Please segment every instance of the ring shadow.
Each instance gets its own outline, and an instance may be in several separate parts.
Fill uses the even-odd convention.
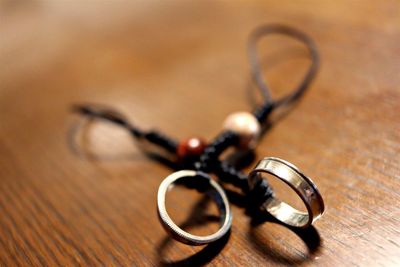
[[[288,226],[282,223],[266,212],[262,212],[256,209],[252,208],[251,201],[248,197],[235,191],[230,190],[225,187],[225,191],[231,203],[245,210],[245,214],[251,218],[250,229],[247,237],[254,249],[266,256],[276,263],[291,264],[299,264],[310,260],[312,255],[317,253],[321,244],[321,239],[315,227],[311,226],[305,229],[299,229]],[[265,239],[260,238],[258,232],[259,226],[264,223],[274,223],[285,227],[298,236],[304,243],[307,246],[308,252],[306,256],[301,258],[288,257],[277,250],[271,251],[271,246],[266,246]],[[167,236],[161,241],[157,249],[158,255],[160,255],[159,266],[202,266],[207,264],[220,253],[227,243],[230,237],[231,232],[229,231],[220,239],[207,245],[201,250],[183,259],[175,261],[168,261],[163,258],[164,253],[169,244],[174,241],[171,237]],[[92,123],[90,120],[80,124],[75,124],[71,127],[67,137],[69,146],[74,153],[79,156],[93,161],[106,160],[115,160],[121,157],[133,159],[140,154],[120,155],[115,158],[94,156],[91,151],[86,150],[88,136],[87,135]],[[201,199],[194,207],[189,217],[180,227],[182,229],[189,229],[203,223],[219,220],[219,217],[204,215],[204,210],[205,200]],[[239,154],[233,153],[227,156],[227,160],[239,168],[243,168],[251,164],[256,156],[253,151],[244,151]],[[146,156],[151,159],[163,164],[173,170],[178,170],[180,165],[160,154],[144,151]],[[80,142],[76,138],[79,131],[83,131]]]
[[[273,217],[269,214],[265,214],[252,218],[250,230],[247,236],[251,242],[250,242],[253,246],[256,249],[275,262],[293,265],[296,265],[312,260],[312,256],[316,254],[321,246],[321,239],[319,234],[314,225],[304,229],[298,229],[285,225],[278,221]],[[260,235],[258,231],[260,225],[268,222],[284,226],[295,234],[303,241],[307,248],[307,253],[300,253],[303,255],[295,257],[281,253],[278,249],[271,250],[271,246],[266,247],[266,242],[265,238],[260,238]]]
[[[160,255],[160,259],[159,266],[202,266],[208,263],[220,253],[227,243],[230,237],[230,230],[225,235],[216,241],[209,244],[199,251],[183,259],[174,261],[168,261],[164,259],[165,251],[169,244],[175,241],[168,235],[162,240],[157,248],[158,255]],[[187,230],[198,225],[213,221],[220,221],[220,218],[217,216],[204,214],[206,207],[210,201],[210,199],[206,197],[202,197],[194,206],[191,213],[186,221],[179,226],[182,230]]]
[[[247,236],[250,242],[255,249],[272,260],[277,263],[295,265],[310,261],[314,255],[318,253],[321,246],[322,240],[317,230],[313,225],[303,229],[301,228],[292,227],[281,222],[267,212],[254,207],[250,198],[233,191],[225,189],[230,202],[240,207],[245,209],[245,214],[251,218],[250,225],[250,230]],[[277,250],[270,250],[271,246],[266,246],[265,240],[261,239],[258,231],[259,227],[265,223],[271,223],[282,226],[292,232],[303,241],[307,248],[307,253],[302,257],[291,257],[281,253]]]

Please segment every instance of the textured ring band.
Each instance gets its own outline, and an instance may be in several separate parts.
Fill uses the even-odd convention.
[[[204,245],[215,241],[224,236],[229,230],[231,226],[232,218],[228,199],[224,191],[218,183],[213,180],[210,176],[204,173],[191,170],[182,170],[174,173],[165,178],[158,189],[157,201],[158,213],[160,221],[167,232],[170,233],[173,238],[183,243],[190,245]],[[194,179],[192,184],[200,191],[209,194],[216,202],[220,211],[221,221],[221,226],[219,230],[211,235],[201,236],[193,235],[183,230],[173,222],[167,212],[165,203],[166,193],[171,186],[179,182],[182,179]]]
[[[278,178],[290,186],[300,197],[304,203],[307,209],[307,212],[302,212],[296,209],[276,198],[274,196],[268,199],[262,204],[262,208],[268,211],[273,216],[280,221],[291,226],[304,228],[309,226],[323,214],[324,210],[324,203],[322,197],[313,181],[299,171],[299,169],[290,163],[281,159],[269,157],[261,160],[251,172],[249,176],[249,186],[252,189],[262,177],[262,173],[268,173]]]

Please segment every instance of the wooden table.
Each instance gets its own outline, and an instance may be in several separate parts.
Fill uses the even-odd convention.
[[[400,161],[400,3],[396,1],[330,1],[187,2],[71,1],[1,1],[0,9],[0,266],[142,265],[195,265],[207,263],[224,266],[297,265],[344,266],[395,266],[400,264]],[[83,124],[81,119],[70,112],[72,103],[89,102],[107,104],[120,110],[144,129],[157,128],[179,139],[195,135],[210,139],[220,131],[222,122],[227,115],[238,110],[251,110],[249,68],[245,51],[246,37],[254,27],[265,22],[280,22],[297,27],[312,36],[318,45],[322,60],[321,70],[310,90],[292,112],[278,122],[269,130],[257,149],[257,159],[266,156],[281,157],[297,165],[318,184],[326,203],[326,214],[310,230],[297,232],[272,222],[257,223],[238,205],[232,204],[234,218],[231,233],[223,240],[207,247],[190,247],[170,240],[158,222],[156,211],[156,194],[159,183],[173,170],[145,156],[127,133],[107,123]],[[276,95],[282,94],[299,80],[308,64],[302,49],[288,40],[271,38],[271,43],[265,42],[266,74]],[[199,196],[186,190],[174,191],[169,208],[179,222],[183,222]],[[210,231],[216,224],[209,223],[192,231]]]

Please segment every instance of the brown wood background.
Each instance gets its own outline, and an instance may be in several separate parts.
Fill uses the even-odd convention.
[[[365,266],[400,265],[400,164],[400,1],[267,1],[199,2],[63,1],[4,1],[0,2],[0,266],[142,265],[191,265],[209,263],[222,266],[275,265]],[[156,216],[156,194],[159,183],[171,170],[143,155],[127,134],[109,124],[96,124],[91,127],[79,127],[81,121],[68,111],[73,102],[93,102],[107,104],[119,109],[144,128],[158,128],[178,138],[199,135],[209,139],[217,134],[225,117],[233,111],[252,109],[249,99],[249,70],[245,49],[246,36],[255,26],[267,22],[280,22],[295,26],[311,35],[319,45],[322,61],[321,70],[313,86],[292,112],[269,131],[257,149],[257,157],[278,156],[296,164],[317,183],[325,199],[327,211],[311,230],[297,233],[271,222],[254,225],[241,207],[233,205],[234,220],[230,237],[206,248],[185,246],[168,239]],[[265,73],[275,93],[280,94],[295,84],[304,72],[307,63],[301,50],[286,39],[273,39],[268,50],[270,61]],[[185,191],[171,200],[170,211],[183,220],[190,208],[192,194]]]

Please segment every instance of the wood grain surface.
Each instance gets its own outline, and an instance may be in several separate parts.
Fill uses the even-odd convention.
[[[315,265],[324,266],[400,266],[400,260],[400,74],[400,1],[394,1],[171,1],[44,1],[2,0],[0,4],[0,266],[168,266],[209,264],[223,266]],[[173,170],[145,156],[127,133],[107,123],[87,123],[69,111],[73,103],[90,102],[106,104],[119,109],[144,129],[156,128],[179,139],[197,135],[211,140],[220,130],[223,119],[233,111],[252,109],[251,95],[255,92],[250,82],[245,46],[248,33],[259,24],[277,21],[297,27],[314,38],[321,53],[322,65],[316,80],[301,102],[286,116],[275,123],[265,136],[256,151],[256,159],[266,156],[281,157],[297,165],[318,184],[326,203],[326,214],[308,231],[295,231],[270,221],[254,221],[232,198],[233,224],[230,235],[217,243],[204,247],[191,247],[172,241],[160,226],[156,213],[156,194],[159,183]],[[302,48],[288,39],[271,38],[271,42],[263,42],[266,75],[275,95],[282,94],[298,82],[308,63]],[[202,211],[203,206],[197,202],[199,197],[185,189],[171,195],[169,209],[180,222],[188,221],[193,209]],[[211,222],[198,228],[192,225],[194,231],[211,231],[216,224]]]

